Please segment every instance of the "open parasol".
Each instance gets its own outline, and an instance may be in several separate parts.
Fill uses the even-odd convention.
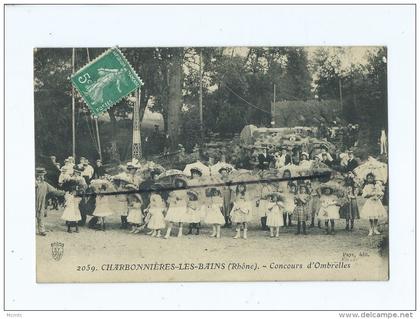
[[[70,177],[63,182],[62,188],[67,191],[75,191],[82,190],[88,187],[83,177]]]
[[[96,192],[103,192],[112,188],[112,184],[109,180],[105,179],[95,179],[90,182],[90,187]]]
[[[277,192],[272,192],[268,194],[265,197],[265,199],[267,199],[271,197],[272,196],[276,196],[278,201],[284,201],[285,199],[285,195],[283,193]]]
[[[131,182],[127,174],[125,173],[119,173],[119,174],[112,176],[111,177],[113,182],[120,182],[131,183]]]
[[[183,171],[175,169],[169,169],[159,175],[157,178],[159,180],[169,177],[178,176],[182,178],[186,178],[188,177]]]
[[[317,192],[320,193],[326,188],[330,188],[335,194],[340,196],[344,194],[345,190],[341,184],[336,181],[332,180],[325,183],[323,183],[317,188]]]
[[[261,178],[260,177],[257,173],[253,173],[252,171],[244,170],[239,170],[234,172],[230,175],[232,183],[234,183],[233,187],[235,190],[238,184],[243,184],[246,186],[247,192],[250,198],[254,199],[260,196],[262,184],[259,182]]]
[[[372,157],[369,157],[367,161],[364,163],[360,165],[353,170],[354,173],[358,179],[365,179],[368,174],[371,173],[374,175],[376,180],[379,180],[386,184],[388,177],[388,168],[387,164],[379,161]]]
[[[191,174],[191,170],[193,169],[197,170],[201,172],[203,176],[206,175],[210,175],[210,169],[206,165],[199,161],[196,161],[196,162],[189,164],[186,165],[183,172],[184,172],[185,175],[190,176]]]
[[[163,166],[152,161],[147,161],[139,166],[139,168],[136,173],[138,175],[145,176],[149,173],[153,171],[155,171],[159,172],[159,174],[163,173],[165,170]]]
[[[220,161],[214,165],[210,167],[210,171],[212,175],[220,175],[219,170],[223,168],[227,170],[229,173],[235,170],[233,166],[234,165],[229,164],[225,162],[220,162]]]
[[[284,166],[278,169],[279,175],[282,177],[284,173],[284,171],[289,170],[291,174],[291,177],[295,177],[300,175],[300,173],[302,170],[302,168],[297,165],[291,164],[291,163],[289,164]]]

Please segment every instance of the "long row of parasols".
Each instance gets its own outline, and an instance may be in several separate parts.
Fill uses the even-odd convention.
[[[318,162],[308,161],[300,165],[289,164],[279,169],[274,169],[258,171],[252,171],[240,169],[236,170],[231,164],[223,162],[219,162],[214,165],[209,167],[199,161],[186,165],[184,170],[170,169],[166,169],[160,165],[150,161],[141,164],[133,162],[137,168],[136,176],[140,182],[147,179],[151,171],[160,172],[155,182],[161,185],[173,185],[174,179],[182,179],[189,186],[196,189],[197,192],[205,194],[206,189],[228,187],[235,188],[237,184],[245,184],[250,198],[256,198],[260,197],[262,185],[266,183],[274,185],[282,181],[286,171],[290,171],[290,179],[311,179],[314,175],[331,174],[332,178],[319,186],[319,188],[326,187],[330,188],[338,192],[344,192],[343,179],[340,174],[336,174],[327,165]],[[376,180],[386,183],[388,178],[388,169],[387,164],[381,162],[370,156],[367,161],[356,168],[353,172],[356,180],[363,181],[369,173],[373,174]],[[106,193],[113,189],[116,182],[123,181],[126,185],[130,186],[132,182],[124,170],[122,165],[120,173],[100,179],[91,181],[90,186],[95,192],[102,193]],[[200,172],[201,176],[191,180],[191,170],[196,170]],[[228,176],[222,180],[220,172],[222,168],[228,172]],[[136,189],[134,184],[132,190]]]

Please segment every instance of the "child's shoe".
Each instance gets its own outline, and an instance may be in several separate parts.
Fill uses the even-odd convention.
[[[166,239],[168,239],[170,237],[171,229],[173,228],[168,228],[164,237]]]
[[[236,235],[232,238],[236,239],[240,238],[241,234],[240,229],[237,229],[236,231]]]
[[[369,236],[373,236],[373,231],[374,230],[370,229],[368,235]]]
[[[378,235],[382,234],[376,229],[378,228],[374,228],[374,231],[373,229],[374,234]]]

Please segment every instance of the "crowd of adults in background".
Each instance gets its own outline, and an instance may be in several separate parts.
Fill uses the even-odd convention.
[[[161,231],[166,230],[165,238],[169,238],[173,227],[178,227],[178,236],[182,236],[184,223],[188,225],[190,235],[194,229],[198,235],[201,224],[208,224],[213,228],[212,237],[220,237],[220,228],[235,226],[236,234],[234,238],[247,237],[248,223],[256,213],[261,220],[262,230],[270,230],[270,237],[278,237],[280,227],[290,227],[296,221],[297,233],[307,234],[307,221],[309,228],[325,223],[326,234],[335,234],[335,221],[343,217],[346,221],[346,230],[352,231],[355,220],[362,216],[370,222],[369,235],[379,234],[378,220],[386,218],[387,214],[382,204],[387,202],[387,177],[384,178],[382,163],[373,159],[368,170],[359,169],[362,162],[354,155],[353,148],[357,147],[357,139],[344,143],[341,149],[332,151],[327,142],[332,137],[331,128],[319,129],[319,134],[326,134],[325,142],[310,150],[307,145],[271,145],[267,147],[243,148],[241,156],[235,160],[226,160],[228,154],[222,154],[215,165],[215,158],[200,156],[205,165],[198,161],[198,165],[187,164],[183,172],[169,168],[148,167],[147,174],[141,177],[138,173],[143,165],[134,160],[125,165],[124,171],[112,174],[104,168],[99,158],[92,165],[88,158],[82,156],[77,160],[72,156],[66,157],[61,165],[55,156],[50,156],[45,166],[36,169],[37,226],[39,235],[46,236],[44,221],[48,206],[56,210],[65,207],[62,218],[66,223],[68,232],[79,232],[79,226],[84,226],[89,215],[88,228],[106,230],[105,218],[115,214],[121,217],[121,228],[128,229],[133,233],[138,233],[147,227],[151,236],[161,237]],[[246,180],[229,187],[232,180],[229,174],[233,171],[246,171],[261,177],[267,171],[280,172],[286,182],[262,184],[258,195],[251,200]],[[293,181],[289,179],[298,172],[313,172],[319,169],[327,169],[340,175],[344,181],[341,195],[337,195],[337,187],[326,180],[311,178]],[[203,175],[210,175],[225,182],[227,186],[207,188],[204,193],[195,189],[187,189],[187,185],[196,185]],[[188,179],[175,178],[168,192],[157,181],[166,170],[167,176],[183,173]],[[357,199],[361,195],[366,201],[360,214]],[[358,126],[348,126],[346,132],[352,137]],[[379,176],[375,176],[375,165],[379,167]],[[381,143],[381,154],[384,148]],[[216,171],[208,173],[217,167]]]

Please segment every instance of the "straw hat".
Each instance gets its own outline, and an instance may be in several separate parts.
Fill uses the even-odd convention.
[[[136,165],[132,162],[128,162],[126,166],[126,167],[128,170],[131,169],[138,169],[137,165]]]
[[[43,175],[47,174],[47,172],[45,168],[41,167],[37,167],[35,171],[36,175]]]
[[[188,192],[187,190],[187,195],[193,198],[191,199],[193,200],[198,200],[198,193],[196,191],[190,190]]]

